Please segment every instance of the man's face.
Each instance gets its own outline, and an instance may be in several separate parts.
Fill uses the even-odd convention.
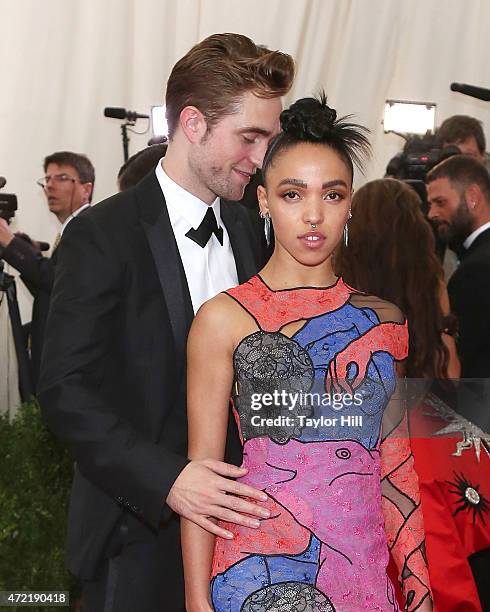
[[[452,187],[448,178],[441,178],[430,182],[427,186],[427,190],[429,205],[428,217],[436,228],[439,238],[446,243],[457,243],[461,244],[473,230],[474,221],[468,206],[464,195]]]
[[[92,183],[81,183],[79,175],[76,169],[70,165],[50,163],[47,167],[45,175],[48,179],[46,184],[45,191],[50,211],[55,214],[60,222],[62,223],[76,210],[90,201],[90,196],[92,188]]]
[[[444,143],[444,146],[452,145],[456,145],[460,150],[462,154],[469,155],[479,160],[480,162],[485,163],[485,155],[480,152],[475,136],[471,136],[463,140],[452,143]]]
[[[282,109],[280,98],[263,99],[248,91],[244,95],[236,113],[224,117],[208,131],[198,144],[193,145],[189,154],[189,165],[192,172],[193,192],[204,201],[211,202],[217,196],[229,200],[240,200],[251,177],[261,165],[269,142],[279,131],[279,115]]]

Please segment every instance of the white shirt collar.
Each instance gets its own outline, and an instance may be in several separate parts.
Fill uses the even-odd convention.
[[[77,209],[73,211],[71,215],[66,219],[62,226],[60,230],[60,236],[62,235],[67,226],[70,221],[74,218],[81,212],[90,206],[90,203],[86,203]]]
[[[209,205],[204,202],[183,188],[170,178],[163,169],[162,164],[163,157],[158,163],[156,167],[156,175],[166,199],[167,206],[176,214],[182,217],[195,229],[199,227],[208,209]],[[220,199],[217,197],[211,205],[219,226],[221,225],[220,206]]]
[[[490,222],[487,222],[482,225],[472,232],[465,240],[463,244],[463,245],[466,250],[470,248],[471,245],[475,240],[478,236],[486,230],[490,228]]]

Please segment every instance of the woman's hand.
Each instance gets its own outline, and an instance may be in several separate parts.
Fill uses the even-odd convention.
[[[214,612],[214,608],[211,605],[207,599],[201,599],[191,602],[186,602],[186,612]]]
[[[418,607],[416,608],[418,612],[433,612],[433,605],[432,601],[429,597]]]

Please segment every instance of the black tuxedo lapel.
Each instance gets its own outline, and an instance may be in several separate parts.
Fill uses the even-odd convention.
[[[135,194],[139,204],[141,213],[141,223],[147,237],[157,270],[160,283],[168,311],[173,332],[177,357],[177,363],[181,365],[185,364],[185,351],[187,336],[193,316],[193,310],[185,274],[173,231],[171,225],[164,197],[155,175],[152,173],[142,180],[135,190]]]
[[[239,283],[247,282],[257,271],[257,267],[250,231],[247,227],[242,214],[240,208],[241,205],[236,202],[228,202],[221,200],[221,205],[220,209],[222,221],[228,233],[235,260]]]
[[[484,231],[476,237],[476,238],[467,250],[464,250],[464,253],[462,259],[466,257],[471,253],[475,251],[481,246],[490,242],[490,228]]]

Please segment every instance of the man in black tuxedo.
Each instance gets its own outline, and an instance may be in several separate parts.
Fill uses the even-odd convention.
[[[468,155],[456,155],[442,162],[429,172],[426,179],[430,208],[428,217],[435,224],[439,237],[445,241],[461,245],[461,262],[449,281],[448,290],[452,310],[459,320],[459,334],[458,347],[462,368],[461,377],[467,379],[490,379],[490,176],[480,161]],[[487,381],[482,381],[477,384],[468,384],[462,387],[464,393],[460,393],[459,409],[467,417],[487,430],[490,423],[488,405],[490,394]]]
[[[4,247],[0,256],[21,273],[21,277],[34,299],[30,332],[31,338],[31,355],[33,382],[36,388],[39,375],[44,333],[49,307],[50,297],[57,258],[57,244],[69,222],[76,216],[90,207],[95,179],[95,170],[89,159],[84,155],[68,151],[59,151],[47,156],[44,161],[43,168],[46,175],[37,182],[43,189],[49,209],[57,218],[61,226],[51,253],[51,257],[43,257],[37,243],[24,234],[13,234],[4,220],[0,218],[0,247]]]
[[[153,172],[133,187],[102,202],[82,218],[71,223],[61,245],[47,331],[40,388],[40,402],[49,427],[64,442],[77,461],[70,508],[67,560],[69,569],[83,581],[82,603],[89,612],[109,611],[178,612],[184,608],[183,574],[181,562],[178,513],[219,535],[226,535],[209,516],[251,525],[249,514],[265,516],[258,506],[233,494],[262,499],[262,493],[229,479],[245,474],[239,467],[215,461],[188,461],[185,386],[185,348],[189,326],[199,306],[218,292],[250,278],[261,264],[259,240],[239,206],[219,200],[239,200],[256,169],[260,167],[268,142],[279,128],[280,98],[291,86],[295,66],[290,56],[257,46],[245,36],[234,34],[213,35],[197,45],[174,66],[167,85],[166,102],[169,136],[168,151]],[[228,457],[239,461],[236,427],[230,425]]]

